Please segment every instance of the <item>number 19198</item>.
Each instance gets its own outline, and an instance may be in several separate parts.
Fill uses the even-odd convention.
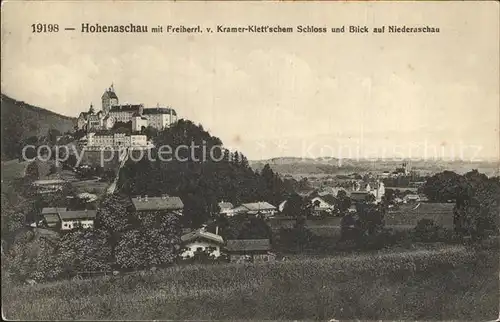
[[[32,29],[32,32],[35,33],[58,32],[59,30],[59,25],[57,24],[48,24],[36,23],[38,24],[33,24],[31,25]]]

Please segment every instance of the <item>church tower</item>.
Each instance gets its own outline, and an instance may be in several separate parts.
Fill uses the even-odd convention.
[[[102,111],[106,116],[109,112],[111,107],[119,104],[119,101],[117,96],[114,90],[114,87],[112,83],[111,86],[107,89],[105,91],[101,98],[102,100]]]

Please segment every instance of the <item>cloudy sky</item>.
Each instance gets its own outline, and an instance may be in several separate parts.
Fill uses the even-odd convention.
[[[2,93],[61,114],[75,116],[88,109],[90,102],[99,107],[102,92],[113,82],[121,102],[144,103],[148,108],[160,104],[174,107],[179,116],[201,124],[230,148],[240,150],[251,159],[285,156],[312,157],[450,157],[477,160],[499,156],[499,6],[493,2],[431,3],[233,3],[90,2],[84,3],[59,2],[29,3],[4,3],[2,13]],[[365,25],[370,28],[384,25],[429,26],[440,27],[440,34],[221,34],[85,34],[80,32],[81,23],[115,24],[180,25],[205,27],[259,25],[338,27],[344,25]],[[61,31],[55,34],[37,34],[30,31],[33,22],[57,23],[62,27],[75,27],[76,31]]]

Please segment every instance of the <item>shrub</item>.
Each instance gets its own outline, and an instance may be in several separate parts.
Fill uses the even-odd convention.
[[[412,232],[412,236],[414,241],[423,242],[435,242],[450,241],[454,240],[454,235],[452,231],[446,229],[439,225],[435,224],[433,220],[429,219],[421,219],[414,228]]]

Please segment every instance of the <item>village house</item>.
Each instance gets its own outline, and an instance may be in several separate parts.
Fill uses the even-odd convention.
[[[42,221],[42,225],[43,227],[52,228],[59,228],[58,226],[60,222],[59,212],[66,212],[68,208],[47,207],[42,209],[41,213]]]
[[[96,210],[74,210],[72,211],[61,211],[57,213],[60,219],[60,227],[61,231],[66,231],[74,229],[79,227],[84,228],[94,228],[94,221],[96,217]]]
[[[44,179],[40,180],[37,180],[32,183],[32,185],[36,192],[40,194],[53,193],[58,191],[62,191],[64,185],[66,181],[59,179]]]
[[[406,203],[416,203],[421,201],[420,198],[421,197],[417,194],[409,194],[405,196],[404,195],[403,202]]]
[[[245,203],[233,209],[227,210],[227,215],[230,216],[245,214],[250,215],[261,215],[266,217],[266,218],[274,216],[277,210],[276,207],[266,202],[260,201],[262,202]]]
[[[178,197],[164,195],[160,197],[149,197],[147,195],[143,196],[139,196],[131,198],[134,210],[137,212],[162,211],[166,211],[173,214],[177,215],[181,215],[184,207],[182,200]]]
[[[311,201],[312,206],[313,204],[313,214],[318,215],[324,212],[330,213],[330,214],[334,212],[336,201],[336,197],[330,194],[325,194],[325,195],[314,197]]]
[[[210,250],[210,255],[211,255],[217,258],[221,255],[221,247],[223,246],[224,242],[223,238],[219,235],[205,231],[206,229],[202,228],[197,230],[190,232],[181,236],[181,239],[183,250],[180,257],[185,258],[189,258],[194,256],[195,252],[200,251]]]
[[[228,215],[229,212],[234,208],[233,204],[229,202],[222,201],[218,203],[219,209],[220,207],[220,212],[218,213]]]
[[[352,191],[349,195],[349,197],[352,201],[353,203],[357,203],[366,201],[367,196],[373,193],[366,191]]]
[[[241,263],[250,262],[254,263],[275,261],[275,255],[269,251],[271,248],[269,239],[249,239],[247,240],[228,240],[226,246],[226,250],[228,254],[230,262],[235,263]]]

